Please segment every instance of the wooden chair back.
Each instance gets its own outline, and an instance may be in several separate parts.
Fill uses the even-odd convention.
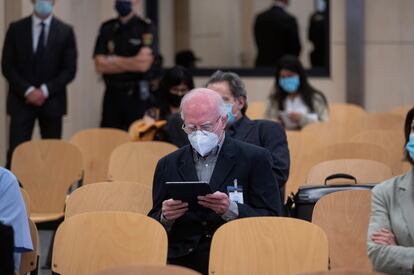
[[[400,116],[405,118],[407,114],[413,107],[412,105],[402,105],[404,106],[399,106],[392,109],[391,109],[390,113],[391,113],[395,114],[400,115]]]
[[[372,184],[381,182],[392,177],[393,175],[390,167],[383,163],[377,161],[362,159],[339,159],[335,160],[325,161],[317,164],[311,168],[308,174],[305,184],[323,184],[328,176],[336,174],[347,174],[355,177],[358,183],[364,184],[368,183]]]
[[[247,116],[251,119],[264,119],[265,117],[266,106],[266,102],[264,101],[254,101],[248,103],[248,107],[246,113]]]
[[[37,269],[38,264],[39,248],[39,240],[38,231],[35,223],[30,219],[29,218],[29,223],[30,231],[33,247],[33,251],[21,253],[21,259],[19,273],[22,274],[26,274],[33,271]]]
[[[349,270],[331,270],[329,271],[313,272],[297,274],[300,275],[380,275],[385,274],[372,271],[367,271]]]
[[[363,116],[367,114],[365,110],[361,107],[357,105],[353,104],[345,103],[331,103],[329,106],[329,122],[340,123],[351,123],[359,119]]]
[[[83,184],[87,184],[102,181],[106,181],[108,172],[109,159],[112,152],[116,147],[131,140],[127,132],[118,129],[104,128],[96,128],[80,131],[70,138],[70,142],[78,146],[83,156],[84,170]]]
[[[359,132],[369,130],[376,130],[381,129],[379,130],[395,129],[401,131],[401,129],[404,129],[404,124],[405,118],[400,115],[395,114],[391,113],[368,113],[367,115],[362,117],[354,122],[355,128],[356,126]]]
[[[404,152],[405,140],[404,135],[403,128],[398,129],[382,130],[369,130],[358,133],[351,137],[350,142],[360,142],[371,143],[379,145],[386,149],[388,151],[390,159],[390,166],[392,170],[394,175],[401,174],[402,170],[402,164],[404,156]]]
[[[108,177],[110,181],[118,180],[119,181],[129,181],[138,182],[152,187],[153,178],[156,166],[159,160],[166,155],[176,150],[176,146],[165,142],[151,141],[147,141],[145,142],[132,142],[121,145],[114,150],[110,158]]]
[[[218,229],[213,236],[210,253],[209,274],[221,275],[223,274],[230,275],[237,274],[241,275],[248,274],[296,274],[300,272],[311,271],[327,270],[328,266],[328,243],[326,235],[318,226],[302,220],[289,218],[273,217],[257,217],[251,218],[238,219],[225,224]]]
[[[88,212],[105,211],[127,211],[134,212],[146,215],[152,207],[152,195],[151,188],[146,185],[133,182],[103,182],[86,185],[74,191],[67,200],[66,204],[65,219],[72,217],[72,216]]]
[[[168,265],[138,265],[134,266],[117,267],[108,269],[96,273],[93,275],[201,275],[201,274],[191,269],[180,266]]]
[[[304,146],[295,166],[291,167],[290,176],[286,186],[286,194],[295,193],[298,189],[298,187],[305,184],[308,175],[311,168],[317,164],[328,160],[345,159],[363,159],[372,160],[384,163],[388,166],[391,166],[389,154],[383,147],[375,144],[350,142],[345,142],[343,143],[330,144],[314,148],[313,147],[307,148]]]
[[[26,142],[18,146],[14,152],[12,159],[12,171],[19,180],[30,197],[31,218],[36,222],[49,221],[63,217],[65,201],[67,192],[70,186],[81,179],[82,173],[82,158],[81,153],[77,147],[71,143],[60,140],[39,140]]]
[[[372,267],[368,257],[367,246],[367,233],[371,210],[371,190],[351,190],[349,191],[340,191],[323,196],[316,204],[313,213],[312,222],[322,228],[328,236],[329,246],[330,269],[351,269],[367,271],[371,271]]]
[[[167,235],[165,230],[161,224],[153,219],[142,214],[127,212],[90,212],[73,216],[61,223],[56,233],[53,247],[52,270],[60,274],[71,275],[87,275],[111,267],[124,265],[143,264],[155,264],[162,265],[166,264],[167,252]]]

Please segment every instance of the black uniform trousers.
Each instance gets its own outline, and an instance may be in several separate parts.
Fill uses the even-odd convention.
[[[115,128],[128,131],[129,126],[135,121],[143,117],[146,110],[151,107],[151,103],[149,99],[142,101],[139,86],[132,88],[115,88],[107,87],[104,95],[101,127],[108,128]]]
[[[62,116],[60,115],[52,116],[46,113],[42,107],[28,106],[21,109],[19,113],[10,116],[9,141],[9,146],[7,154],[7,161],[6,168],[10,168],[11,164],[12,155],[16,147],[22,143],[31,140],[36,119],[38,120],[40,131],[41,137],[44,139],[60,139],[62,134]]]

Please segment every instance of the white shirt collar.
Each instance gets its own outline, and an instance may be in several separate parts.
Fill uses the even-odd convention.
[[[53,14],[50,14],[47,18],[43,20],[34,14],[33,13],[32,18],[33,26],[37,26],[41,23],[43,22],[45,25],[45,27],[49,27],[51,23],[53,16]]]
[[[274,4],[274,6],[279,7],[283,9],[286,9],[287,5],[279,1],[275,1]]]

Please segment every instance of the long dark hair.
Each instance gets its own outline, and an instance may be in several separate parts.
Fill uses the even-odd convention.
[[[408,111],[408,112],[406,116],[404,127],[405,143],[405,145],[404,146],[408,143],[410,134],[411,133],[413,118],[414,120],[414,107]],[[406,160],[412,164],[413,165],[414,165],[414,161],[410,156],[408,152],[404,147],[404,148],[406,156]]]
[[[190,90],[194,88],[194,85],[193,78],[190,72],[185,68],[181,66],[176,66],[166,71],[160,82],[160,90],[164,93],[168,93],[171,88],[178,85],[183,84],[187,85]]]
[[[298,91],[302,98],[304,102],[310,110],[312,112],[314,112],[313,99],[314,95],[317,94],[321,97],[327,106],[327,100],[325,96],[319,91],[312,87],[309,83],[306,76],[305,71],[300,61],[297,57],[289,55],[284,55],[280,60],[276,70],[274,90],[270,96],[270,100],[277,102],[279,110],[283,110],[284,108],[283,104],[288,94],[283,88],[279,85],[280,73],[283,69],[291,71],[299,75],[300,81],[300,85]]]
[[[159,89],[156,93],[156,96],[160,110],[160,119],[165,119],[170,113],[170,105],[168,101],[168,94],[172,87],[177,86],[181,84],[185,84],[191,91],[194,87],[194,83],[193,78],[189,70],[181,66],[176,66],[167,70],[161,79]]]

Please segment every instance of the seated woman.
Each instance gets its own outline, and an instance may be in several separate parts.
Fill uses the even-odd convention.
[[[368,253],[374,268],[377,271],[392,274],[410,274],[414,273],[414,178],[413,169],[410,172],[388,180],[376,186],[372,191],[372,198],[371,217],[369,225],[368,238]],[[404,127],[406,146],[406,159],[414,166],[414,107],[407,114]]]
[[[160,110],[158,119],[163,120],[167,120],[167,124],[157,133],[155,140],[170,142],[179,147],[181,147],[188,144],[187,136],[181,128],[183,123],[180,116],[179,111],[181,100],[185,94],[194,88],[194,82],[191,74],[185,67],[177,66],[166,71],[165,75],[163,76],[161,80],[157,98],[158,98]]]
[[[6,225],[12,226],[14,233],[14,270],[18,273],[20,264],[20,254],[23,252],[30,251],[33,249],[25,203],[24,202],[18,183],[14,175],[9,171],[1,167],[0,168],[0,222]]]
[[[318,122],[326,122],[328,119],[328,105],[326,97],[320,92],[315,89],[309,84],[303,67],[298,58],[291,56],[285,56],[281,58],[278,68],[277,67],[274,89],[270,96],[270,100],[265,113],[266,118],[280,121],[284,125],[286,129],[295,130],[300,129],[310,123]]]

